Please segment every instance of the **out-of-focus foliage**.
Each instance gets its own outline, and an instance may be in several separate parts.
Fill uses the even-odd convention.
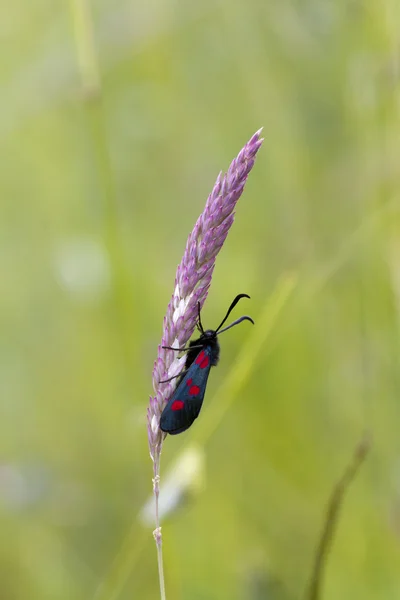
[[[237,219],[219,259],[202,321],[210,328],[217,324],[235,294],[246,291],[252,298],[244,308],[258,323],[280,279],[295,273],[298,283],[284,304],[238,393],[224,399],[222,392],[237,368],[237,358],[252,332],[245,325],[223,335],[221,364],[212,374],[201,417],[187,434],[165,440],[163,473],[196,441],[198,472],[170,505],[176,509],[162,520],[167,597],[174,600],[291,600],[300,597],[309,576],[327,498],[365,427],[374,433],[374,449],[346,498],[326,572],[323,600],[396,600],[400,590],[400,321],[400,171],[399,56],[400,4],[394,0],[382,2],[302,0],[169,2],[86,1],[19,0],[4,4],[1,18],[0,181],[1,340],[0,381],[0,596],[2,600],[86,600],[93,597],[150,600],[158,597],[158,577],[151,525],[143,525],[143,509],[151,491],[152,466],[148,455],[145,415],[162,318],[173,287],[174,274],[186,240],[220,169],[225,169],[252,133],[263,124],[265,140],[237,211]]]

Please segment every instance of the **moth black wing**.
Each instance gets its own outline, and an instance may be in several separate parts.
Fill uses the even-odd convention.
[[[160,423],[161,430],[172,435],[178,434],[184,431],[190,427],[199,414],[202,406],[210,369],[212,365],[212,348],[206,345],[197,355],[190,366],[187,372],[179,383],[175,391],[165,407],[161,416]]]

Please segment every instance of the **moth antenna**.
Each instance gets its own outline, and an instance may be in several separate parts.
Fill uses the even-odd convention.
[[[250,298],[250,296],[246,294],[240,294],[235,297],[228,310],[223,320],[215,331],[218,332],[226,321],[229,315],[233,309],[242,297]]]
[[[252,318],[246,315],[241,317],[232,323],[228,326],[223,329],[218,331],[218,335],[219,335],[224,332],[236,325],[240,323],[245,320],[246,320],[250,321],[253,325],[255,324]]]
[[[200,302],[198,302],[198,319],[197,326],[202,335],[204,335],[204,331],[201,320],[201,315]]]

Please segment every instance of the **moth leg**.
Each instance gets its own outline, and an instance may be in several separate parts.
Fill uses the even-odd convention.
[[[170,349],[179,352],[186,352],[190,350],[197,349],[202,349],[204,348],[204,344],[201,345],[191,346],[189,346],[180,348],[176,348],[167,346],[162,346],[163,349]]]
[[[179,352],[188,351],[189,349],[189,347],[176,348],[168,346],[162,346],[163,349],[168,349],[173,350]]]
[[[180,373],[166,380],[163,380],[158,383],[166,383],[173,380],[173,379],[186,375],[189,370],[188,368]]]

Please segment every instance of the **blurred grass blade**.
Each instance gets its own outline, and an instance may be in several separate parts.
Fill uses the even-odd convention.
[[[198,442],[204,444],[217,427],[226,412],[250,376],[255,365],[259,354],[296,286],[297,282],[297,276],[292,274],[283,277],[266,303],[263,311],[256,320],[256,324],[242,348],[234,367],[229,373],[215,395],[218,398],[203,415],[197,426],[195,435],[191,436],[187,444],[188,447],[193,444],[193,437]],[[143,551],[143,546],[147,538],[147,532],[143,536],[144,530],[138,535],[135,523],[131,531],[126,538],[110,570],[99,587],[95,596],[95,600],[116,600],[121,592],[137,560]]]
[[[138,530],[136,520],[134,520],[130,530],[125,538],[119,551],[110,569],[106,575],[103,581],[98,587],[94,595],[93,600],[117,600],[122,590],[132,571],[133,567],[140,556],[149,538],[147,530],[143,529]]]
[[[204,444],[218,426],[225,414],[248,380],[255,366],[259,354],[275,325],[283,308],[290,297],[297,283],[297,275],[290,274],[282,277],[272,295],[266,303],[263,312],[255,320],[255,325],[243,346],[235,363],[223,382],[214,394],[215,400],[210,402],[210,407],[204,413],[190,439],[191,444],[194,438],[197,442]]]
[[[94,38],[93,24],[90,9],[89,0],[70,0],[71,10],[75,35],[78,62],[81,75],[81,78],[85,93],[90,94],[95,94],[99,92],[101,88],[100,77],[96,48]]]

